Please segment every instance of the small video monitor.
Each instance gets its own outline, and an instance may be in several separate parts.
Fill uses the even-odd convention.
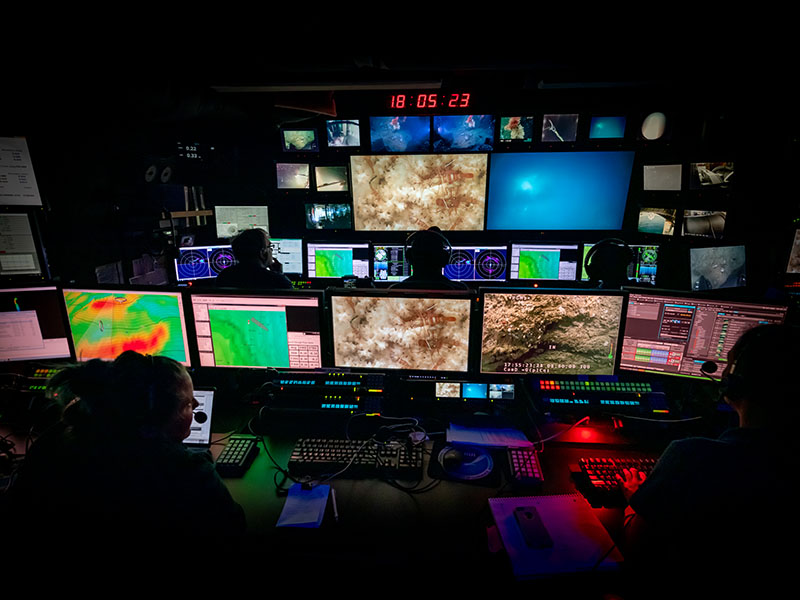
[[[386,282],[393,283],[403,281],[414,273],[411,264],[406,260],[405,253],[405,245],[401,244],[387,244],[373,243],[373,280],[376,282]]]
[[[650,291],[631,291],[628,298],[620,363],[620,370],[709,379],[700,369],[707,360],[717,364],[717,377],[723,372],[729,351],[744,332],[756,325],[782,323],[786,320],[787,307],[760,301],[746,301],[707,297],[695,294],[656,290]]]
[[[231,206],[219,205],[214,208],[216,225],[216,234],[219,239],[227,239],[235,237],[239,233],[248,229],[260,228],[269,231],[268,209],[266,205],[262,206]]]
[[[452,250],[448,264],[443,268],[443,273],[449,280],[466,281],[505,281],[508,271],[507,246],[462,246],[452,246]]]
[[[39,257],[38,240],[35,236],[31,224],[32,217],[25,213],[0,213],[0,277],[37,276],[42,275],[42,269]],[[0,173],[0,184],[3,178]]]
[[[746,287],[746,250],[744,245],[734,245],[703,248],[690,248],[691,290],[698,291],[716,289]]]
[[[469,293],[421,291],[417,292],[404,292],[389,290],[344,289],[330,291],[334,362],[335,368],[355,368],[406,371],[468,372],[469,367],[470,325],[474,299]]]
[[[627,271],[627,278],[638,283],[643,283],[655,285],[658,265],[659,249],[658,245],[650,245],[630,244],[629,246],[634,254],[634,259],[629,265]],[[587,254],[594,244],[584,243],[581,264],[581,281],[589,281],[589,276],[585,269],[585,259]]]
[[[282,149],[286,152],[319,152],[319,142],[316,129],[310,128],[287,128],[281,130]]]
[[[646,191],[680,191],[682,184],[682,164],[673,164],[671,165],[645,165],[643,168],[643,189]]]
[[[431,118],[427,116],[386,116],[386,117],[370,117],[370,147],[372,152],[386,153],[425,152],[430,151],[431,143]]]
[[[670,236],[675,234],[675,229],[677,210],[673,208],[641,208],[639,213],[638,224],[638,231],[642,233]]]
[[[366,242],[343,243],[337,242],[315,242],[307,242],[306,255],[307,277],[312,278],[340,278],[350,275],[354,275],[359,278],[368,278],[370,274],[370,244]]]
[[[682,233],[685,236],[701,237],[715,239],[722,239],[726,221],[726,211],[696,210],[685,209],[683,214]]]
[[[352,229],[352,206],[348,203],[305,203],[306,229]]]
[[[578,273],[578,261],[580,260],[579,247],[577,243],[556,244],[558,243],[514,242],[511,245],[511,255],[509,267],[509,280],[552,280],[575,281]]]
[[[689,188],[695,190],[704,189],[724,189],[733,186],[734,166],[734,162],[716,162],[714,163],[691,163],[689,166]]]
[[[182,293],[162,290],[91,288],[64,288],[62,292],[76,357],[80,361],[87,361],[94,358],[113,360],[125,350],[134,350],[143,354],[160,355],[171,358],[187,366],[191,363],[188,346],[188,341]]]
[[[440,152],[461,151],[466,152],[489,152],[494,149],[495,131],[495,119],[493,115],[447,115],[433,117],[433,126],[432,135],[434,152]]]
[[[574,142],[577,138],[579,114],[546,114],[543,116],[541,142]]]
[[[360,123],[359,119],[328,119],[326,123],[327,145],[332,148],[358,148],[361,144],[360,127]]]
[[[280,163],[276,163],[277,189],[288,190],[301,190],[310,188],[310,165],[306,163]]]
[[[72,359],[68,325],[60,290],[54,286],[42,286],[21,286],[0,288],[0,362],[32,361],[54,359]]]
[[[619,345],[626,293],[616,290],[566,290],[529,292],[525,290],[485,290],[481,291],[482,322],[480,356],[480,373],[524,374],[613,375],[619,356]]]
[[[590,123],[589,139],[619,139],[625,137],[626,116],[593,116]]]
[[[303,274],[303,242],[301,238],[271,238],[270,240],[273,246],[272,255],[276,259],[283,265],[283,274]]]
[[[794,233],[792,245],[790,249],[786,269],[786,273],[790,275],[800,274],[800,229],[796,229]]]
[[[509,117],[500,117],[499,140],[501,143],[510,142],[533,142],[534,120],[532,116],[513,116]]]
[[[347,167],[343,165],[336,165],[332,166],[315,166],[315,181],[316,191],[321,192],[347,192],[349,189],[349,182],[348,178]]]
[[[193,292],[190,296],[200,367],[313,369],[320,368],[322,363],[321,320],[321,292],[312,290],[299,290],[295,292],[267,293],[255,295]]]
[[[178,249],[178,257],[174,259],[177,282],[184,282],[205,279],[216,278],[225,268],[237,264],[230,245],[214,245],[212,246],[203,246],[183,247]]]

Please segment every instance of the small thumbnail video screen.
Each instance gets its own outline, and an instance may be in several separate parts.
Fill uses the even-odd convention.
[[[387,116],[387,117],[370,117],[370,147],[372,152],[423,152],[430,151],[431,145],[431,119],[427,116]]]
[[[509,279],[516,280],[561,280],[576,281],[578,269],[579,251],[578,244],[548,244],[526,243],[511,243],[511,257],[509,271]]]
[[[499,138],[500,142],[533,142],[534,122],[533,117],[515,116],[510,117],[500,117]]]
[[[623,116],[595,116],[591,118],[589,137],[591,139],[615,139],[624,138],[625,134],[626,118]]]
[[[276,259],[283,265],[282,271],[286,274],[302,274],[303,270],[303,259],[302,238],[271,238],[270,240],[273,246],[272,255]]]
[[[228,239],[247,229],[259,228],[269,231],[268,208],[266,205],[262,206],[237,206],[217,205],[214,210],[215,214],[216,232],[217,237],[221,239]]]
[[[728,246],[690,249],[691,289],[695,291],[726,288],[746,287],[746,254],[744,244],[735,246]]]
[[[468,370],[471,305],[470,298],[451,298],[404,296],[344,296],[332,295],[331,300],[333,331],[334,363],[336,367],[464,372]]]
[[[327,143],[329,147],[336,148],[353,148],[361,146],[360,125],[359,119],[339,119],[335,120],[326,120]]]
[[[433,122],[433,149],[437,152],[463,151],[470,152],[488,152],[493,150],[495,137],[495,118],[491,115],[450,115],[446,116],[435,116]]]
[[[689,171],[690,175],[689,180],[689,185],[690,189],[704,189],[727,188],[732,186],[734,170],[733,162],[717,162],[713,163],[691,163]]]
[[[398,245],[373,244],[373,280],[379,282],[397,282],[402,281],[413,274],[413,269],[410,263],[405,259],[405,245]]]
[[[310,168],[309,164],[303,163],[276,163],[277,188],[289,190],[294,189],[309,189],[310,185]]]
[[[682,165],[678,164],[672,165],[645,165],[643,168],[643,189],[647,191],[677,191],[681,190],[682,180]]]
[[[182,296],[180,292],[123,291],[86,289],[63,289],[63,295],[77,360],[84,361],[96,358],[112,360],[125,350],[135,350],[140,353],[166,356],[188,366],[190,362]]]
[[[638,231],[642,233],[662,235],[673,235],[675,231],[676,218],[677,210],[672,208],[641,208],[639,213],[638,226]]]
[[[282,144],[283,150],[289,152],[319,152],[319,143],[316,129],[287,129],[281,130]]]
[[[448,264],[443,268],[443,273],[449,280],[468,281],[502,281],[506,279],[507,269],[507,246],[452,246],[452,252]]]
[[[323,192],[347,192],[349,189],[349,184],[346,166],[316,166],[315,171],[316,191]]]
[[[355,229],[361,231],[414,231],[427,228],[434,224],[444,231],[455,230],[483,230],[486,201],[486,189],[488,165],[488,154],[465,154],[395,155],[351,156],[351,170]]]
[[[726,211],[684,210],[683,216],[682,233],[685,236],[694,236],[715,239],[722,239],[726,221]]]
[[[309,278],[340,278],[350,275],[354,275],[359,278],[368,278],[370,274],[369,269],[370,251],[368,243],[340,243],[308,242],[307,247],[307,273]]]
[[[348,203],[307,203],[305,205],[306,229],[352,229],[352,206]]]
[[[592,294],[485,292],[482,305],[483,309],[480,368],[481,373],[573,374],[580,375],[612,375],[614,371],[618,350],[624,294]]]
[[[179,256],[175,259],[176,279],[180,282],[214,278],[227,267],[234,265],[236,261],[230,245],[220,245],[216,246],[179,247]]]
[[[577,138],[578,120],[579,114],[547,114],[543,115],[541,142],[574,142]]]
[[[659,245],[629,245],[634,254],[634,259],[629,265],[627,271],[627,277],[638,283],[646,283],[652,285],[656,285],[656,278],[658,263],[659,249]],[[585,269],[585,260],[586,256],[593,245],[587,243],[583,245],[583,253],[581,263],[581,277],[582,281],[588,281],[589,277]]]
[[[795,233],[792,245],[790,252],[786,270],[786,274],[793,274],[800,273],[800,228]]]
[[[16,287],[0,289],[0,362],[71,358],[71,352],[60,292],[56,287],[45,286],[41,287]]]

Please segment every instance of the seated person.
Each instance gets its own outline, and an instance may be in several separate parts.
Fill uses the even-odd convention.
[[[469,290],[468,286],[462,282],[452,281],[443,274],[443,270],[449,261],[451,249],[449,242],[438,227],[434,226],[426,230],[421,230],[413,233],[406,239],[405,257],[411,265],[413,274],[401,282],[393,284],[390,288],[397,289],[428,289]]]
[[[223,270],[216,278],[216,287],[267,289],[292,289],[291,281],[282,273],[282,265],[272,254],[272,246],[269,236],[265,230],[258,228],[244,230],[232,240],[231,248],[238,263]]]
[[[584,267],[589,279],[589,285],[596,288],[609,289],[618,289],[632,283],[628,276],[628,267],[635,258],[632,250],[625,241],[615,238],[607,238],[594,244],[587,253],[584,260]]]
[[[241,539],[246,529],[243,508],[234,501],[208,455],[189,451],[182,442],[189,434],[196,404],[191,377],[181,364],[162,356],[147,356],[128,350],[113,361],[93,360],[60,370],[49,383],[50,395],[66,405],[59,421],[37,438],[28,450],[7,495],[5,508],[12,522],[2,526],[11,539],[39,544],[46,549],[55,541],[81,540],[83,557],[93,549],[122,561],[121,554],[149,548],[148,552],[198,541]]]
[[[738,424],[717,438],[691,437],[671,442],[648,477],[629,470],[621,482],[629,500],[624,553],[632,574],[642,576],[649,590],[661,586],[665,594],[680,591],[676,597],[729,597],[747,584],[758,584],[761,597],[772,597],[767,587],[789,578],[791,553],[786,546],[797,531],[793,474],[797,453],[796,418],[800,407],[794,375],[800,351],[798,329],[781,325],[762,325],[746,331],[731,350],[721,383],[724,400],[733,408]]]

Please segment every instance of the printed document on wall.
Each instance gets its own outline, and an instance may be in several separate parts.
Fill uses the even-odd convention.
[[[0,137],[0,205],[31,206],[41,206],[42,204],[32,164],[26,139],[22,137]]]

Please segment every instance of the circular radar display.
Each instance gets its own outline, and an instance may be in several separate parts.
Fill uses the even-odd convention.
[[[209,258],[209,267],[212,274],[217,275],[226,268],[231,266],[236,263],[235,259],[230,249],[216,249],[211,254]]]
[[[657,262],[658,252],[657,248],[644,248],[641,253],[642,262],[647,263],[653,263]]]
[[[178,262],[178,270],[182,279],[199,278],[208,276],[208,266],[206,253],[202,251],[189,249],[190,250],[182,250]]]
[[[451,277],[459,279],[472,279],[474,276],[474,265],[473,256],[471,252],[463,250],[454,249],[449,260],[449,267],[448,272]]]
[[[506,257],[504,252],[492,249],[487,249],[479,252],[476,258],[475,263],[476,274],[481,278],[486,279],[504,279],[506,268]]]

